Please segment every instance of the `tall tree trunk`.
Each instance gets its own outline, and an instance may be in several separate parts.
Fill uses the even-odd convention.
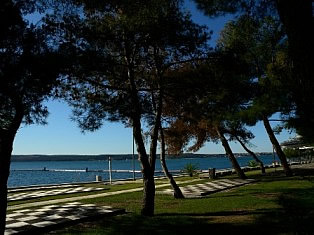
[[[133,133],[135,140],[137,148],[138,156],[141,166],[143,178],[143,202],[142,207],[141,214],[145,216],[153,216],[154,214],[154,208],[155,190],[154,173],[151,168],[149,163],[148,158],[145,147],[144,142],[142,137],[140,121],[138,120],[133,120]]]
[[[262,174],[265,174],[265,168],[263,162],[258,158],[254,152],[247,148],[247,147],[241,139],[237,136],[234,137],[237,139],[237,140],[241,145],[247,153],[248,153],[253,157],[255,161],[259,163],[261,170]]]
[[[147,216],[153,216],[154,214],[154,208],[155,192],[155,188],[154,175],[150,170],[149,174],[145,173],[143,173],[143,181],[144,185],[143,192],[143,204],[141,212],[142,215]]]
[[[263,122],[266,130],[271,142],[274,147],[279,158],[284,169],[286,176],[292,176],[292,172],[289,166],[285,155],[280,146],[280,145],[277,140],[270,125],[269,120],[264,115],[263,120]]]
[[[229,159],[231,162],[234,169],[239,177],[239,178],[244,179],[246,179],[247,178],[237,161],[229,145],[227,140],[223,134],[217,126],[216,131],[223,146]]]
[[[135,83],[134,76],[134,72],[132,68],[132,65],[128,56],[126,56],[126,61],[128,65],[128,74],[130,85],[130,90],[132,103],[133,107],[131,115],[132,124],[133,128],[133,134],[136,144],[138,154],[138,158],[141,165],[141,169],[143,177],[143,200],[141,214],[145,216],[153,216],[154,214],[155,185],[154,178],[154,168],[151,167],[148,156],[146,150],[142,134],[141,121],[141,108],[138,95],[139,96],[137,88]],[[128,52],[125,53],[128,54]]]
[[[157,149],[158,137],[159,130],[161,127],[161,123],[162,105],[162,92],[160,88],[160,91],[158,95],[157,106],[155,112],[155,117],[153,130],[151,135],[150,154],[149,162],[152,170],[153,172],[155,171],[156,153]],[[151,96],[153,96],[152,98],[154,101],[154,95]]]
[[[168,170],[166,163],[165,156],[165,145],[163,128],[161,126],[160,129],[161,147],[160,159],[162,168],[165,175],[167,177],[174,192],[174,197],[177,198],[184,198],[184,196],[181,190],[177,184],[176,183],[172,175]]]
[[[142,173],[143,177],[143,201],[141,214],[147,216],[153,216],[154,214],[154,208],[155,190],[154,173],[149,163],[148,156],[145,148],[144,141],[142,135],[141,123],[140,118],[140,113],[139,112],[133,114],[132,122],[133,128],[133,133],[136,144],[138,155],[139,160],[141,164]],[[136,109],[139,110],[139,107]]]
[[[23,109],[19,106],[17,110],[16,109],[16,114],[10,126],[6,129],[0,129],[0,234],[4,234],[6,221],[7,198],[7,183],[10,172],[10,165],[14,139],[17,132],[19,128],[23,118]]]

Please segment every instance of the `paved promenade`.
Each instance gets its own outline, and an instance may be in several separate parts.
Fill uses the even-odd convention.
[[[88,219],[96,218],[102,216],[110,216],[123,213],[126,211],[123,209],[115,209],[108,206],[99,206],[92,204],[84,204],[77,202],[73,202],[60,205],[51,205],[33,209],[17,210],[7,214],[6,227],[5,235],[35,232],[35,233],[48,231],[52,229],[57,228],[63,225],[70,224]]]
[[[16,193],[10,193],[9,191],[8,198],[8,202],[13,201],[26,200],[44,197],[47,196],[55,196],[60,195],[77,193],[90,192],[101,191],[106,189],[102,188],[88,187],[73,186],[72,187],[60,188],[55,189],[51,190],[37,190],[32,189],[32,191],[27,191]]]
[[[191,185],[190,185],[184,187],[180,187],[181,190],[185,198],[193,198],[205,196],[210,194],[240,186],[254,182],[256,180],[248,179],[244,180],[238,179],[224,179],[220,180],[210,181],[209,182]],[[173,194],[173,190],[171,189],[165,189],[161,191],[156,192],[158,193],[163,194]]]
[[[33,199],[34,195],[38,197],[52,196],[70,193],[90,192],[95,191],[95,193],[90,195],[69,197],[44,201],[39,201],[8,206],[7,222],[5,235],[14,234],[35,232],[43,232],[55,229],[66,224],[76,223],[88,219],[104,216],[110,216],[124,213],[125,209],[118,209],[107,206],[99,206],[92,204],[85,204],[78,201],[86,199],[90,199],[134,192],[142,191],[144,187],[139,187],[131,189],[109,192],[100,192],[106,188],[88,187],[84,187],[77,185],[68,185],[64,188],[60,187],[54,187],[50,190],[45,190],[41,187],[36,188],[32,187],[30,192],[26,187],[21,190],[15,189],[9,192],[9,196],[10,200],[22,200]],[[191,185],[180,187],[186,197],[197,197],[206,195],[208,194],[253,182],[249,180],[245,181],[237,180],[221,180],[211,181],[200,184],[193,184],[201,179],[194,179],[188,181],[176,182],[179,184],[186,184],[191,183]],[[155,185],[157,190],[165,187],[169,187],[168,183]],[[158,192],[172,194],[171,190],[166,189]]]

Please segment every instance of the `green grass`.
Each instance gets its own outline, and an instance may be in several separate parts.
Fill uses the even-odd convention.
[[[53,232],[53,234],[130,234],[134,233],[139,234],[198,234],[202,233],[211,234],[239,234],[314,234],[314,170],[300,170],[296,172],[296,176],[288,178],[278,171],[268,170],[268,175],[260,177],[258,172],[248,172],[251,177],[261,179],[257,183],[214,194],[200,199],[184,199],[178,200],[166,195],[156,195],[155,202],[155,217],[144,217],[140,215],[142,196],[141,192],[130,193],[89,200],[83,200],[83,202],[94,203],[101,205],[110,205],[114,207],[125,208],[128,213],[122,216],[106,217],[100,220],[83,223]]]

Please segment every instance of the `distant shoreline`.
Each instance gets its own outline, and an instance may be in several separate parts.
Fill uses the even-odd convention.
[[[110,157],[114,160],[128,160],[133,158],[132,154],[111,154],[89,155],[77,155],[73,154],[65,155],[67,154],[61,155],[53,155],[35,154],[31,154],[29,155],[12,155],[12,159],[11,160],[12,162],[31,161],[106,161]],[[171,155],[169,155],[165,156],[169,159],[182,158],[197,158],[220,157],[224,157],[227,155],[223,154],[201,154],[185,153],[177,156]],[[235,156],[239,157],[243,156],[247,156],[250,154],[244,153],[235,153]],[[273,154],[270,152],[263,152],[259,153],[255,153],[260,156]],[[137,159],[137,154],[135,154],[135,158]],[[159,158],[159,155],[157,155],[157,158]]]

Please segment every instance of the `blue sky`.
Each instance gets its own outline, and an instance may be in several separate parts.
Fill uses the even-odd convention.
[[[14,144],[13,154],[120,154],[132,152],[132,132],[130,128],[125,128],[122,124],[116,123],[105,123],[102,129],[95,132],[82,134],[80,130],[75,123],[70,120],[71,111],[66,103],[58,101],[51,101],[47,102],[50,113],[48,120],[48,125],[42,126],[35,125],[27,126],[23,126],[18,130]],[[206,24],[214,33],[211,41],[211,45],[215,45],[215,41],[219,36],[219,32],[225,23],[233,17],[229,16],[225,17],[220,17],[216,19],[210,19],[199,12],[193,4],[187,0],[186,3],[186,8],[190,10],[194,21],[201,24]],[[252,142],[255,146],[252,150],[259,152],[268,152],[272,151],[272,147],[261,121],[255,126],[250,129],[256,137]],[[226,153],[220,144],[208,143],[197,153]],[[295,136],[284,130],[278,137],[279,143],[291,137]],[[234,152],[244,152],[240,145],[232,142],[231,146]],[[273,126],[278,123],[272,123]]]

